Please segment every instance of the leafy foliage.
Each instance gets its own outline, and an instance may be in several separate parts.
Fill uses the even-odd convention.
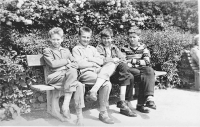
[[[180,81],[177,68],[177,62],[181,60],[180,59],[182,55],[184,47],[189,47],[190,44],[191,46],[192,40],[192,35],[188,33],[183,33],[172,27],[173,28],[167,28],[166,30],[160,31],[152,31],[152,30],[144,32],[141,42],[146,43],[147,47],[150,49],[152,65],[155,70],[162,70],[167,72],[167,80],[172,84],[170,85],[175,85],[175,86],[180,84]]]

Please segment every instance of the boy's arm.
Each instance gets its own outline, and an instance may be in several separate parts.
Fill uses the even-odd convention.
[[[142,57],[143,58],[139,59],[134,58],[130,60],[131,64],[136,65],[145,66],[149,66],[150,64],[150,53],[148,49],[146,47],[143,51]]]
[[[114,62],[112,58],[109,58],[105,57],[105,55],[103,47],[100,45],[99,45],[96,47],[97,51],[103,60],[103,62],[104,64],[108,62]]]
[[[75,59],[72,54],[68,49],[69,53],[69,59],[70,61],[78,64],[76,59]]]
[[[82,57],[84,56],[81,56],[81,54],[78,49],[79,48],[74,47],[72,50],[72,54],[75,59],[76,60],[78,64],[80,69],[89,68],[89,67],[93,67],[94,64],[92,62],[88,62],[87,60]]]
[[[120,61],[124,62],[128,62],[126,60],[126,55],[123,54],[117,46],[115,47],[117,52],[117,57],[118,57]]]
[[[103,60],[103,56],[100,55],[96,48],[94,48],[94,52],[92,53],[94,53],[93,57],[89,58],[88,59],[89,62],[93,62],[101,66],[102,64],[103,66],[104,61]]]
[[[67,59],[63,59],[55,60],[53,56],[50,51],[50,49],[44,49],[43,52],[44,59],[45,61],[50,67],[55,68],[64,66],[68,64],[68,60]]]

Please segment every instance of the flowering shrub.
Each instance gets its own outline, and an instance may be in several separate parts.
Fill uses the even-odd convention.
[[[90,27],[95,33],[107,26],[112,27],[116,31],[125,31],[132,25],[143,25],[143,21],[148,18],[143,14],[139,14],[138,11],[126,2],[119,0],[96,1],[76,0],[13,0],[13,1],[4,5],[1,10],[0,17],[3,24],[14,28],[20,30],[41,29],[48,29],[54,26],[58,26],[63,28],[66,33],[71,34],[75,34],[80,26],[86,25]]]

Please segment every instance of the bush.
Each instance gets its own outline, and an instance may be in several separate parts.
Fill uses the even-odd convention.
[[[152,65],[154,69],[159,71],[162,70],[167,72],[167,80],[170,85],[175,86],[180,84],[180,81],[177,68],[177,62],[180,61],[181,56],[184,48],[189,46],[192,42],[192,35],[188,33],[178,31],[176,28],[170,27],[172,28],[166,28],[165,30],[161,31],[153,31],[151,30],[144,32],[141,42],[146,43],[147,47],[150,49]]]

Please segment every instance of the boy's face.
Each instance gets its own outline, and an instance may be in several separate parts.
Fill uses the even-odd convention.
[[[63,42],[63,37],[62,37],[58,34],[55,34],[51,35],[50,39],[51,43],[54,48],[59,48],[61,44],[62,40]]]
[[[89,45],[91,38],[91,33],[87,32],[82,32],[80,36],[79,35],[80,41],[80,43],[81,45],[87,47],[85,46]]]
[[[137,34],[133,33],[131,33],[131,35],[130,33],[128,37],[129,39],[129,43],[133,46],[137,46],[139,43],[138,39],[139,41],[139,36]]]
[[[101,38],[102,40],[103,45],[106,47],[110,46],[112,42],[113,41],[111,36],[105,37],[105,36]]]

